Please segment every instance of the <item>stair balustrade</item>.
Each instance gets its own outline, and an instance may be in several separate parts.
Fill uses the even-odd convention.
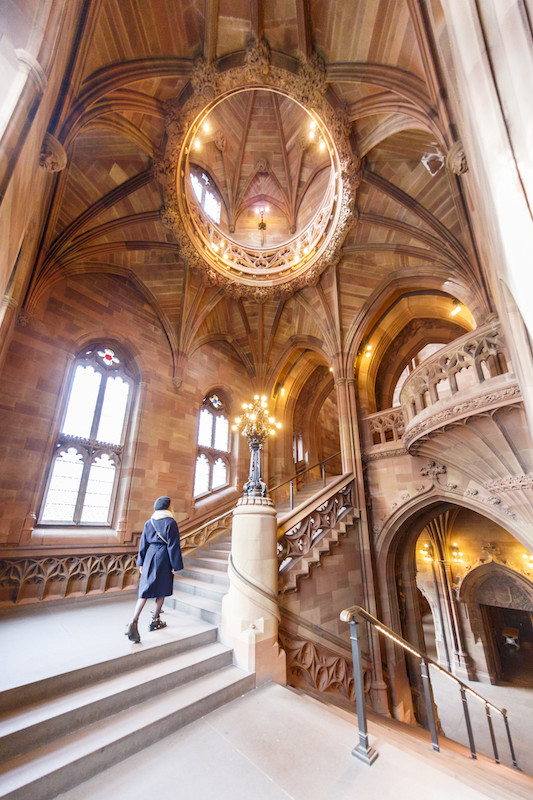
[[[355,488],[352,473],[339,478],[330,488],[329,493],[325,492],[318,505],[313,504],[309,510],[305,508],[294,517],[289,515],[280,526],[281,534],[278,539],[279,587],[280,593],[297,589],[297,579],[309,574],[309,567],[318,564],[322,555],[326,555],[344,532],[347,524],[351,523],[358,514],[354,499]]]
[[[462,706],[472,760],[477,756],[467,699],[468,695],[483,703],[493,750],[495,763],[500,763],[500,759],[490,710],[501,715],[505,726],[513,767],[518,768],[506,710],[497,707],[438,664],[426,654],[416,648],[360,606],[353,606],[342,611],[340,615],[341,621],[350,623],[350,634],[352,648],[359,740],[353,751],[354,755],[370,766],[378,756],[377,752],[369,746],[363,679],[363,668],[359,646],[360,638],[358,632],[359,618],[374,626],[378,633],[387,637],[404,650],[420,660],[420,671],[427,711],[429,728],[434,752],[439,750],[437,726],[429,666],[439,671],[457,684],[461,696]]]
[[[268,488],[268,494],[271,496],[282,488],[288,485],[290,509],[294,510],[294,499],[299,487],[304,482],[304,477],[308,475],[315,469],[320,468],[320,472],[322,484],[325,488],[327,481],[325,464],[341,454],[341,450],[305,469],[297,472],[277,485]]]

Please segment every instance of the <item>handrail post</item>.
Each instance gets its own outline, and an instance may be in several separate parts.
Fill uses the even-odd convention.
[[[293,510],[294,506],[294,495],[293,484],[293,480],[291,479],[289,483],[290,497],[290,509]]]
[[[321,475],[324,488],[326,485],[325,464],[325,462],[324,461],[320,463],[321,469]]]
[[[493,748],[495,762],[499,764],[500,763],[498,750],[494,732],[492,720],[488,703],[486,703],[485,708],[489,730],[492,744]]]
[[[460,692],[462,701],[465,720],[469,742],[472,759],[476,760],[477,756],[475,746],[469,711],[468,706],[465,688],[461,684],[460,688]]]
[[[438,738],[435,714],[432,688],[429,673],[428,663],[424,657],[421,657],[420,666],[428,717],[428,721],[432,742],[433,749],[438,752],[440,751],[438,742]]]
[[[350,636],[352,644],[353,665],[356,702],[356,708],[358,720],[358,724],[359,742],[352,751],[352,754],[367,764],[371,766],[378,756],[377,750],[369,746],[368,737],[366,712],[364,692],[363,675],[359,650],[357,627],[358,624],[353,617],[350,620]]]
[[[510,749],[512,760],[513,767],[519,769],[516,758],[511,737],[509,724],[508,722],[507,713],[506,709],[502,709],[502,714],[507,734]]]

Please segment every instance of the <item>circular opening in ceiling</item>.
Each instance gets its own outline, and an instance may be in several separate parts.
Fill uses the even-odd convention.
[[[197,228],[201,228],[208,243],[222,251],[227,240],[245,248],[265,252],[298,240],[306,230],[311,234],[297,245],[302,252],[314,246],[317,230],[310,231],[318,214],[332,205],[334,192],[333,146],[327,133],[320,121],[290,97],[269,89],[250,88],[227,95],[200,116],[187,138],[184,187],[188,208]]]

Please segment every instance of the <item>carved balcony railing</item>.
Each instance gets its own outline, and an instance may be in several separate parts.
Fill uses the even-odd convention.
[[[297,589],[297,579],[308,576],[310,567],[319,563],[322,556],[327,554],[345,532],[347,527],[358,514],[354,501],[354,487],[353,474],[343,476],[324,491],[322,501],[317,507],[312,497],[295,515],[288,514],[281,522],[278,529],[281,533],[278,539],[279,589],[282,593]]]
[[[508,359],[504,342],[498,322],[494,321],[467,334],[439,350],[412,372],[405,382],[400,393],[400,401],[406,422],[410,423],[416,416],[438,402],[453,399],[459,393],[475,391],[492,379],[509,373]]]
[[[460,414],[459,404],[470,403],[473,414],[484,406],[483,399],[478,397],[485,388],[491,397],[496,389],[495,402],[506,401],[511,390],[509,383],[513,376],[509,368],[509,363],[504,341],[497,321],[493,321],[443,347],[419,365],[407,378],[400,393],[400,406],[383,410],[366,416],[363,420],[363,427],[365,450],[382,450],[397,446],[410,447],[419,434],[429,427],[433,419],[438,427],[439,419],[446,423],[453,414],[449,406],[455,406]],[[477,399],[476,404],[471,402],[474,395]],[[517,393],[512,387],[513,396]]]
[[[391,445],[400,441],[405,430],[405,422],[403,411],[400,407],[395,407],[366,416],[363,421],[365,430],[366,448],[379,445]]]

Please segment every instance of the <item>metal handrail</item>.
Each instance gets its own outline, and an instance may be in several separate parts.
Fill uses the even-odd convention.
[[[490,736],[496,764],[500,762],[491,716],[490,709],[502,715],[507,735],[513,766],[518,769],[506,709],[501,709],[473,690],[468,685],[446,670],[431,658],[412,645],[360,606],[353,606],[341,611],[340,620],[349,623],[353,657],[359,734],[359,742],[352,753],[369,765],[378,757],[377,751],[369,747],[363,685],[363,680],[358,638],[356,616],[365,620],[375,627],[378,632],[386,636],[411,654],[420,659],[421,676],[423,685],[433,749],[439,752],[437,729],[430,676],[428,667],[431,665],[459,685],[472,760],[477,757],[466,694],[469,693],[484,704]]]
[[[323,483],[323,486],[326,486],[326,479],[324,466],[326,462],[341,454],[341,450],[307,468],[296,473],[294,475],[273,487],[268,488],[268,492],[273,492],[285,485],[290,484],[290,509],[293,510],[294,506],[294,486],[293,482],[307,473],[319,466],[321,467],[321,475]]]

